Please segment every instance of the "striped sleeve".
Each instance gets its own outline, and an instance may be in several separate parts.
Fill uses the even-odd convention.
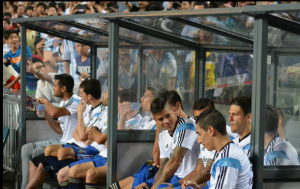
[[[79,99],[71,98],[62,106],[64,107],[69,110],[69,111],[71,115],[76,114],[77,114],[77,106],[79,105],[80,101]]]
[[[197,138],[197,135],[195,131],[195,125],[190,123],[184,123],[177,129],[175,133],[176,141],[176,147],[184,147],[190,150],[193,146],[194,143]]]

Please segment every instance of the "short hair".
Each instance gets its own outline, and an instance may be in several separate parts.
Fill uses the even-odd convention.
[[[160,94],[159,96],[166,99],[170,105],[175,106],[177,102],[179,102],[181,106],[181,107],[183,111],[183,107],[181,98],[179,94],[174,90],[170,91],[166,91]]]
[[[25,6],[23,4],[19,4],[18,6],[17,4],[17,8],[21,6],[24,7],[25,10]]]
[[[18,32],[15,30],[6,30],[4,33],[4,37],[6,40],[11,36],[9,35],[16,34],[19,38]]]
[[[235,105],[240,106],[244,114],[245,117],[248,113],[251,113],[251,98],[246,96],[240,96],[242,97],[237,97],[232,99],[230,103],[230,105]]]
[[[25,12],[28,10],[33,10],[34,9],[33,6],[27,6],[25,10]]]
[[[9,16],[11,19],[12,16],[10,12],[4,12],[3,15],[3,17]]]
[[[61,3],[63,2],[57,4],[58,8],[61,8],[64,13],[66,8],[65,3]]]
[[[15,5],[11,5],[11,7],[12,7],[14,12],[16,13],[17,12],[17,8],[19,8]]]
[[[285,118],[284,114],[281,109],[276,107],[275,109],[276,109],[278,116],[279,117],[283,119],[283,123],[284,122],[284,118]]]
[[[157,98],[159,95],[158,90],[153,87],[148,86],[146,89],[147,90],[151,91],[153,96],[155,97],[153,98]]]
[[[224,117],[218,110],[214,109],[207,109],[201,114],[199,116],[196,121],[196,124],[205,131],[207,131],[209,126],[211,126],[218,131],[221,135],[225,135],[227,134],[226,127],[226,121]]]
[[[158,2],[154,1],[155,2],[151,2],[146,6],[145,11],[160,11],[164,10],[164,8],[162,4]]]
[[[265,132],[268,133],[272,133],[276,134],[277,133],[278,125],[278,114],[275,107],[271,105],[267,104],[266,106],[265,119]]]
[[[10,21],[8,19],[4,19],[3,17],[3,21],[7,22],[8,24],[9,25],[10,25]]]
[[[42,38],[38,36],[37,36],[34,42],[34,46],[36,49],[36,45],[44,39]]]
[[[58,80],[58,85],[62,88],[64,85],[66,88],[68,93],[72,93],[73,91],[74,84],[74,80],[72,76],[68,74],[58,74],[60,75],[55,75],[55,80]]]
[[[44,9],[47,9],[48,7],[45,3],[41,2],[39,2],[36,6],[37,9],[39,6],[43,6]]]
[[[212,8],[219,8],[220,6],[225,4],[229,2],[227,1],[210,1],[209,7]]]
[[[198,100],[194,102],[193,109],[194,110],[201,110],[206,108],[211,109],[215,109],[215,107],[213,101],[207,98],[202,98],[198,99]]]
[[[120,99],[119,98],[120,103],[127,102],[135,102],[137,101],[137,97],[136,93],[135,93],[132,91],[128,89],[124,89],[124,90],[119,91],[118,96]]]
[[[207,2],[205,1],[196,1],[193,6],[193,7],[198,6],[204,6],[204,8],[209,8]]]
[[[55,12],[58,12],[58,10],[56,6],[55,5],[51,5],[51,7],[49,4],[48,10],[49,8],[53,8],[57,11]]]
[[[101,97],[101,85],[99,81],[95,79],[89,79],[82,81],[79,87],[80,89],[81,87],[86,94],[90,94],[96,99],[100,99]]]
[[[158,113],[160,113],[165,107],[167,103],[169,104],[166,99],[167,98],[159,97],[157,98],[155,98],[151,104],[151,108],[150,109],[152,114],[155,115]]]

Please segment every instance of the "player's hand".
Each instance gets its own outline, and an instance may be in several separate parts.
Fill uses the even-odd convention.
[[[126,115],[131,109],[131,102],[124,102],[120,104],[120,113],[119,111],[120,115]]]
[[[85,102],[85,101],[81,99],[81,101],[79,105],[78,104],[77,109],[78,113],[82,115],[83,113],[86,109],[87,102]]]
[[[181,186],[183,188],[181,189],[185,189],[189,186],[190,186],[196,189],[200,188],[198,184],[192,181],[190,181],[184,180]]]
[[[41,97],[39,97],[36,102],[40,104],[45,104],[46,99]]]

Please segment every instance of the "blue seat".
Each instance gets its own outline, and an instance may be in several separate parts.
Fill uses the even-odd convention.
[[[10,128],[6,126],[3,126],[3,150],[5,145],[5,144],[10,132]]]

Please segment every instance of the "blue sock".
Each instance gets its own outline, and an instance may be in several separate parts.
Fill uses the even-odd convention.
[[[62,168],[57,158],[52,156],[46,156],[45,158],[46,160],[53,169],[52,169],[55,174],[59,172],[58,171]]]
[[[85,189],[85,188],[84,184],[83,184],[81,179],[69,177],[69,188],[74,189]]]
[[[59,164],[60,164],[62,168],[66,166],[67,166],[73,162],[75,162],[71,159],[62,159],[64,160],[59,160]]]

